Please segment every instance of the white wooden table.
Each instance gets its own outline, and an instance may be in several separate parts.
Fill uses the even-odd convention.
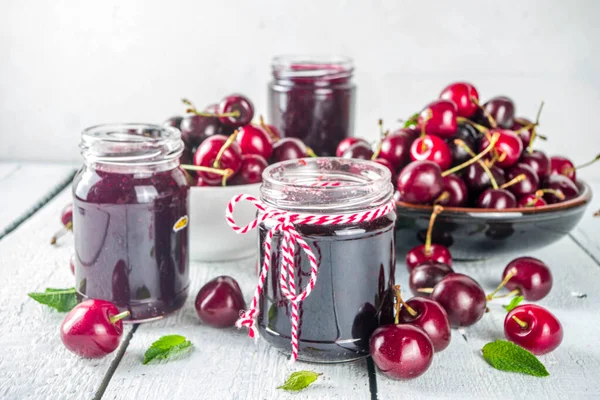
[[[193,305],[195,294],[201,285],[217,275],[225,274],[236,277],[249,300],[255,284],[254,260],[215,264],[192,263],[192,294],[185,307],[174,315],[158,322],[127,327],[120,349],[100,360],[82,359],[68,352],[59,341],[58,328],[64,316],[34,302],[25,294],[51,287],[70,287],[73,283],[68,261],[73,248],[72,237],[68,236],[56,246],[49,246],[49,238],[59,226],[59,212],[71,200],[68,183],[74,171],[72,166],[33,164],[0,163],[0,266],[3,278],[0,283],[0,399],[186,399],[190,398],[207,399],[370,399],[477,399],[600,398],[600,240],[598,234],[600,219],[592,218],[592,212],[600,208],[600,199],[595,199],[581,224],[572,234],[553,246],[530,254],[547,262],[553,270],[555,284],[551,294],[539,303],[556,314],[563,324],[565,335],[563,343],[555,352],[541,357],[551,375],[546,378],[537,378],[494,370],[481,358],[480,350],[485,343],[503,337],[501,300],[490,304],[491,311],[476,325],[466,330],[463,335],[455,331],[450,345],[444,352],[437,354],[429,371],[419,379],[407,382],[392,381],[377,372],[369,360],[337,365],[304,364],[289,365],[284,357],[263,342],[254,345],[243,330],[218,330],[202,325],[197,318]],[[142,366],[143,354],[153,341],[166,334],[182,334],[192,341],[195,350],[183,358],[165,363]],[[504,267],[513,257],[509,256],[490,261],[455,265],[457,270],[472,275],[488,292],[494,288]],[[276,389],[290,373],[307,368],[324,374],[312,387],[300,393],[289,394]],[[407,275],[403,266],[399,264],[397,281],[407,286]],[[596,193],[600,193],[600,181],[592,184]]]

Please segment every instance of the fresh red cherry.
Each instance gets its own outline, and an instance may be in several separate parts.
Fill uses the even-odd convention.
[[[205,284],[199,291],[195,300],[195,307],[198,315],[202,322],[213,327],[222,328],[234,326],[239,316],[241,311],[245,310],[246,306],[241,290],[237,282],[233,278],[226,276],[220,276]]]
[[[492,209],[501,210],[509,208],[514,208],[517,206],[517,202],[516,198],[512,193],[507,190],[503,189],[487,189],[480,195],[477,201],[477,208]]]
[[[336,157],[342,157],[345,151],[350,147],[356,143],[360,142],[366,145],[367,146],[369,146],[368,142],[365,140],[361,138],[353,137],[347,137],[342,140],[338,145],[336,149]]]
[[[507,185],[508,190],[513,193],[516,197],[520,197],[534,193],[538,190],[540,182],[538,177],[534,170],[529,166],[524,164],[519,163],[507,170],[507,179],[510,181],[522,176],[515,184]]]
[[[184,118],[181,116],[173,116],[164,121],[163,124],[164,126],[168,126],[180,129],[181,124]]]
[[[212,116],[198,115],[187,115],[180,123],[181,137],[187,146],[192,147],[200,145],[206,138],[211,137],[220,133],[221,127],[218,118]]]
[[[536,193],[523,196],[518,199],[517,203],[518,207],[525,207],[523,208],[532,207],[541,207],[547,205],[547,202],[543,198],[543,191],[540,196],[536,191]]]
[[[503,281],[507,281],[504,286],[509,290],[513,291],[515,295],[518,294],[523,296],[527,301],[538,301],[545,297],[550,291],[553,284],[553,280],[551,272],[547,265],[540,260],[532,257],[520,257],[510,262],[506,267],[502,275]]]
[[[469,190],[473,194],[477,196],[487,189],[492,187],[492,179],[491,181],[490,176],[480,162],[467,166],[463,175],[463,179]],[[501,186],[506,182],[505,173],[502,169],[494,165],[489,167],[488,168],[496,184]]]
[[[221,115],[219,118],[221,124],[231,127],[238,127],[249,124],[254,116],[254,108],[252,103],[249,99],[242,95],[234,94],[224,98],[219,104],[218,114]],[[228,116],[221,116],[224,114]]]
[[[405,166],[410,160],[410,151],[411,145],[414,141],[417,135],[415,131],[409,129],[405,129],[394,132],[382,139],[380,152],[378,157],[387,160],[392,166],[395,171],[397,171]]]
[[[554,315],[544,308],[533,304],[526,304],[517,307],[512,310],[506,315],[504,323],[504,332],[507,339],[537,355],[545,354],[554,350],[561,344],[563,337],[563,331],[562,326],[558,320]]]
[[[447,275],[453,272],[452,268],[446,264],[431,260],[426,260],[425,262],[413,268],[409,277],[409,285],[412,292],[415,296],[429,297],[430,293],[426,291],[419,291],[419,289],[423,289],[432,288]]]
[[[431,243],[434,224],[437,217],[443,210],[443,206],[436,205],[433,209],[430,219],[426,237],[425,244],[417,246],[408,251],[406,258],[407,271],[412,272],[414,268],[428,261],[436,261],[451,266],[452,264],[452,258],[450,252],[445,246]]]
[[[73,353],[86,358],[100,358],[114,351],[119,345],[123,330],[123,326],[122,319],[129,315],[129,311],[119,313],[118,309],[113,303],[102,300],[87,300],[75,306],[67,315],[61,325],[60,330],[61,339],[66,348]]]
[[[453,102],[457,108],[457,115],[462,117],[469,118],[474,115],[478,108],[477,103],[479,99],[479,94],[473,85],[465,82],[457,82],[451,84],[442,90],[440,95],[440,99],[449,100]]]
[[[237,138],[236,140],[240,147],[242,154],[253,154],[261,156],[265,159],[270,159],[273,149],[272,141],[268,133],[260,126],[250,124],[242,127],[238,130]]]
[[[195,185],[195,186],[200,187],[213,186],[215,185],[210,185],[207,183],[206,182],[203,177],[199,176],[196,178]],[[235,177],[231,178],[234,179]]]
[[[235,136],[214,135],[204,141],[198,148],[194,156],[194,165],[202,167],[221,169],[231,169],[234,174],[238,171],[241,165],[241,150],[239,145],[235,141]],[[202,177],[205,182],[210,185],[220,184],[224,176],[211,172],[197,171],[197,176]]]
[[[507,129],[511,129],[514,123],[515,110],[515,106],[512,100],[505,96],[497,96],[486,102],[483,106],[483,110],[492,117],[499,127]]]
[[[403,307],[400,309],[399,322],[403,324],[407,324],[418,327],[424,331],[432,342],[435,352],[443,351],[449,345],[451,337],[451,332],[447,314],[443,307],[438,303],[427,298],[419,297],[415,297],[403,303]]]
[[[394,379],[404,380],[416,378],[424,373],[430,366],[433,359],[434,349],[432,341],[426,333],[421,329],[415,326],[406,324],[394,324],[380,327],[373,332],[369,341],[370,353],[374,363],[384,375]]]
[[[356,142],[345,150],[342,157],[347,158],[356,159],[371,160],[374,154],[374,153],[369,144],[365,142]]]
[[[495,164],[503,168],[509,167],[515,165],[518,161],[523,150],[523,145],[519,137],[512,131],[505,129],[490,129],[490,134],[497,133],[499,136],[494,148],[497,154]],[[490,135],[486,135],[481,139],[480,151],[488,147],[490,143],[489,139]]]
[[[73,215],[73,208],[72,204],[67,204],[69,205],[65,206],[61,212],[60,218],[63,226],[60,230],[56,232],[54,236],[51,239],[51,244],[55,244],[59,238],[69,231],[72,231],[73,227],[73,221],[72,223]]]
[[[266,160],[262,156],[254,154],[243,154],[240,168],[237,174],[227,181],[227,185],[240,185],[260,183],[262,180],[262,173],[267,168],[268,164]]]
[[[451,326],[455,328],[462,327],[471,326],[481,319],[485,312],[486,308],[486,296],[483,290],[479,284],[471,278],[465,275],[456,273],[451,273],[435,285],[431,294],[431,299],[439,303],[446,311]]]
[[[461,178],[454,174],[443,177],[443,191],[436,203],[443,206],[456,207],[460,207],[465,206],[468,202],[468,198],[469,196],[467,186]],[[446,192],[447,196],[442,195]]]
[[[546,189],[548,189],[544,196],[544,199],[548,204],[552,204],[567,200],[573,199],[579,195],[579,190],[576,184],[566,176],[554,174],[549,177],[545,183]],[[563,195],[556,195],[558,191]]]
[[[520,138],[523,144],[524,148],[526,148],[530,145],[533,128],[533,122],[526,118],[520,117],[519,118],[515,117],[512,127],[509,128],[514,131]]]
[[[448,139],[446,141],[452,155],[453,165],[457,165],[469,160],[478,149],[480,140],[480,135],[476,129],[472,125],[466,124],[459,124],[454,138]],[[457,144],[454,139],[460,139],[468,148],[467,150],[462,146]]]
[[[418,126],[425,131],[426,134],[438,135],[439,136],[445,138],[453,137],[457,129],[457,120],[456,122],[457,110],[456,106],[452,101],[446,100],[438,100],[429,104],[418,116]]]
[[[590,161],[578,166],[574,166],[572,162],[566,158],[561,156],[553,156],[550,158],[551,166],[551,174],[557,174],[566,176],[574,182],[577,182],[576,177],[576,171],[580,169],[588,166],[594,163],[600,159],[600,154]]]
[[[401,200],[406,202],[415,204],[430,203],[438,196],[442,193],[443,185],[442,172],[438,164],[430,161],[416,161],[410,163],[404,167],[398,176],[397,185]]]
[[[433,135],[425,135],[414,140],[410,148],[410,156],[412,161],[421,161],[426,160],[434,162],[439,165],[442,170],[448,169],[452,163],[452,154],[447,144],[437,136]]]
[[[519,163],[527,165],[533,169],[538,176],[540,180],[546,179],[550,175],[551,171],[551,164],[550,160],[544,152],[537,150],[531,152],[525,152],[522,157]]]
[[[304,143],[299,139],[291,137],[286,137],[274,143],[273,148],[272,159],[271,157],[272,163],[289,160],[295,159],[304,158],[308,156],[308,149]]]

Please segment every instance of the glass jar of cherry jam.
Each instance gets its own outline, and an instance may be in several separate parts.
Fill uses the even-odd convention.
[[[368,221],[325,225],[293,225],[312,250],[318,263],[318,278],[313,290],[305,300],[299,303],[299,360],[330,363],[349,361],[367,356],[369,352],[368,340],[371,334],[378,326],[380,318],[392,308],[395,266],[395,242],[394,229],[396,214],[393,206],[390,211]],[[317,216],[354,214],[378,208],[392,201],[393,190],[389,169],[370,161],[336,158],[313,158],[287,161],[272,165],[264,171],[260,199],[271,209]],[[276,232],[271,243],[271,265],[259,301],[258,327],[263,338],[282,352],[290,354],[291,304],[281,291],[279,280],[281,263],[281,234]],[[305,288],[310,277],[311,269],[307,254],[296,246],[294,260],[295,284],[299,291]],[[262,249],[269,230],[277,222],[267,219],[259,225],[260,249]],[[264,252],[260,251],[260,266],[264,260]],[[336,182],[329,186],[323,182]]]
[[[269,119],[280,131],[282,137],[295,137],[300,139],[319,156],[334,156],[338,143],[343,139],[353,134],[355,94],[355,86],[352,82],[353,64],[352,59],[341,57],[292,56],[281,56],[273,58],[272,65],[273,79],[269,86]]]
[[[138,124],[94,126],[82,132],[80,148],[85,164],[75,177],[73,184],[73,220],[76,260],[75,266],[76,288],[81,297],[112,301],[121,311],[129,310],[131,314],[127,321],[136,322],[148,321],[160,318],[178,309],[183,305],[188,293],[188,198],[189,186],[184,171],[179,168],[179,158],[184,148],[179,131],[175,128]]]

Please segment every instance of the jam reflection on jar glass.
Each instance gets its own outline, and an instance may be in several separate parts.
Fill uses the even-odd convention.
[[[273,58],[272,65],[273,79],[269,87],[269,120],[281,131],[282,137],[295,137],[300,139],[319,156],[333,156],[338,143],[343,139],[353,135],[355,86],[352,82],[353,64],[351,59],[342,57],[296,56],[282,56]]]
[[[299,332],[299,360],[330,363],[349,361],[369,355],[368,341],[372,332],[378,327],[380,318],[390,319],[386,312],[392,309],[395,265],[395,240],[394,236],[395,210],[371,221],[334,225],[295,225],[296,229],[313,251],[319,265],[317,282],[309,296],[299,304],[300,325]],[[376,208],[391,201],[393,190],[389,171],[384,167],[370,161],[335,158],[312,158],[284,162],[272,165],[264,171],[260,198],[269,208],[290,212],[323,215],[355,213]],[[273,239],[271,256],[272,262],[259,303],[261,312],[258,318],[259,331],[264,339],[282,352],[290,354],[291,304],[281,292],[279,280],[281,234],[276,233]],[[306,254],[297,247],[294,259],[296,287],[304,288],[309,280],[311,268]],[[267,234],[275,222],[268,219],[258,225],[261,250]],[[337,182],[338,186],[316,186],[323,182]],[[265,256],[261,251],[261,266]]]
[[[188,230],[187,225],[189,188],[184,171],[179,168],[179,159],[184,147],[178,130],[174,128],[140,124],[98,125],[82,132],[80,147],[85,164],[75,177],[73,184],[73,218],[76,259],[75,267],[76,289],[81,297],[112,301],[121,311],[129,310],[130,314],[129,322],[141,322],[160,318],[178,309],[183,305],[188,293]]]

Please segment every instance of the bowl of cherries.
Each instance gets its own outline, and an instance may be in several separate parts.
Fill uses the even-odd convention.
[[[187,172],[190,185],[190,258],[199,261],[218,261],[238,259],[250,256],[256,252],[256,238],[252,235],[237,235],[227,224],[224,217],[227,204],[236,195],[244,193],[258,198],[263,171],[269,164],[290,159],[302,158],[315,155],[301,140],[294,138],[282,138],[277,128],[264,122],[262,117],[253,123],[255,115],[253,103],[244,95],[232,94],[202,110],[197,109],[189,100],[182,100],[187,107],[185,116],[173,116],[163,123],[180,129],[185,148],[180,160],[181,167]],[[256,208],[248,204],[240,204],[235,210],[241,221],[250,221],[256,217]]]
[[[368,158],[390,167],[396,187],[397,213],[397,244],[399,251],[403,252],[425,241],[434,205],[443,205],[445,212],[438,217],[432,234],[433,242],[450,247],[456,259],[471,260],[488,258],[499,254],[533,250],[551,244],[566,235],[577,225],[592,197],[590,186],[576,177],[576,170],[590,163],[577,167],[564,156],[548,156],[542,151],[533,147],[536,141],[547,139],[537,132],[543,102],[533,123],[530,119],[515,117],[515,103],[507,96],[496,96],[481,104],[475,86],[465,82],[455,82],[443,89],[438,99],[430,103],[406,122],[404,127],[390,134],[385,132],[374,150],[363,139],[347,138],[338,145],[338,154],[345,157]]]

